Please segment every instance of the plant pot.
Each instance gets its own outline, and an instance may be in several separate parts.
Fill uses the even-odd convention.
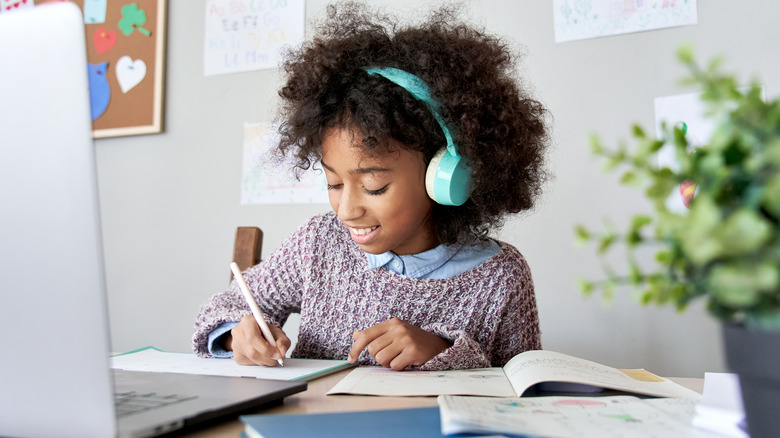
[[[727,364],[730,370],[739,375],[740,383],[750,438],[777,437],[780,432],[780,416],[777,411],[780,404],[780,332],[749,330],[743,326],[735,324],[723,324],[723,331]]]

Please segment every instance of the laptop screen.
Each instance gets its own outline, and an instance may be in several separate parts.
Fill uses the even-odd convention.
[[[84,29],[80,8],[69,2],[56,2],[0,15],[0,182],[0,286],[3,292],[0,313],[0,436],[64,436],[63,431],[80,430],[82,436],[114,436],[115,426],[111,376],[108,365],[109,339],[105,298],[94,151],[91,136]]]
[[[219,418],[234,418],[237,413],[280,400],[307,387],[305,382],[161,373],[118,373],[114,381],[109,364],[109,333],[101,243],[95,157],[91,128],[84,29],[80,9],[71,2],[57,2],[0,15],[0,210],[0,286],[3,300],[0,304],[0,436],[67,437],[150,436],[178,428],[195,426]],[[114,387],[121,398],[161,391],[178,396],[176,403],[161,405],[158,410],[134,410],[116,420]]]

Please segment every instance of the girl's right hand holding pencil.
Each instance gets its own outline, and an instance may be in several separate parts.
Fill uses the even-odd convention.
[[[225,350],[232,351],[235,362],[241,365],[252,365],[275,366],[279,358],[283,358],[291,345],[291,341],[282,329],[272,324],[268,325],[276,341],[276,345],[269,344],[265,339],[254,316],[250,314],[243,317],[239,323],[231,331],[224,343]]]

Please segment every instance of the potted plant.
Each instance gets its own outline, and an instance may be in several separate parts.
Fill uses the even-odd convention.
[[[600,291],[608,296],[619,286],[627,285],[635,289],[642,304],[674,305],[681,311],[693,300],[705,300],[708,312],[723,324],[727,364],[740,378],[749,429],[752,437],[775,436],[780,430],[780,417],[775,410],[780,403],[780,100],[764,100],[758,83],[740,89],[733,75],[722,73],[720,59],[703,68],[696,62],[691,47],[682,47],[677,55],[691,74],[684,83],[700,86],[702,102],[715,125],[713,133],[704,146],[693,146],[687,137],[684,125],[664,125],[660,138],[650,136],[639,126],[632,127],[636,147],[620,146],[608,150],[596,136],[591,141],[593,154],[605,160],[608,171],[622,170],[620,183],[640,189],[652,204],[652,213],[631,216],[626,232],[616,232],[610,226],[597,233],[577,225],[576,232],[579,241],[593,243],[604,268],[604,279],[579,281],[584,294]],[[617,246],[625,249],[627,269],[617,272],[606,258]],[[677,165],[659,165],[656,157],[663,148],[672,148]],[[670,208],[667,201],[677,191],[682,194],[688,210],[680,211]],[[654,261],[639,257],[649,248],[654,254]]]

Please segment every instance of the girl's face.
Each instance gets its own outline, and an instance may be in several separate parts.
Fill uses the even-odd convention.
[[[325,134],[322,145],[322,164],[326,175],[330,204],[349,231],[352,238],[364,252],[379,254],[390,251],[398,255],[416,254],[433,248],[439,244],[432,230],[431,217],[433,201],[428,198],[424,184],[426,166],[421,153],[404,149],[400,142],[390,138],[389,144],[391,152],[375,157],[366,156],[359,148],[353,145],[353,133],[345,129],[331,129]]]

